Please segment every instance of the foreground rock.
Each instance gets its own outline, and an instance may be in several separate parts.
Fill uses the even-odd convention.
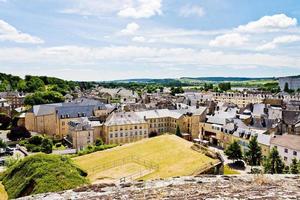
[[[95,200],[100,199],[108,200],[113,199],[122,199],[126,200],[137,199],[206,199],[253,199],[258,200],[273,199],[300,199],[300,181],[299,176],[287,175],[255,175],[245,175],[241,176],[210,176],[188,177],[182,177],[163,180],[157,180],[146,182],[136,182],[116,185],[114,184],[101,184],[84,187],[59,193],[52,193],[20,198],[24,200],[30,200],[43,199],[50,200],[76,199],[80,200],[89,199]]]

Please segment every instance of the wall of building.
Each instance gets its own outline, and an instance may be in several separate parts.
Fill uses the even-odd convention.
[[[281,156],[283,161],[284,161],[286,165],[290,165],[292,163],[292,159],[295,158],[298,160],[300,160],[300,151],[295,150],[287,148],[282,146],[271,144],[271,148],[276,147],[278,151],[280,156]]]

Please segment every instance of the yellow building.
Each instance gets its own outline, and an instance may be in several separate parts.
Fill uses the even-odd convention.
[[[52,104],[39,105],[33,106],[32,110],[26,113],[25,118],[25,127],[30,131],[48,135],[53,138],[57,139],[61,139],[67,135],[69,127],[68,122],[76,120],[82,117],[89,117],[106,118],[108,114],[114,110],[112,106],[104,104],[100,102],[95,100],[85,99],[80,99],[73,102],[60,103]]]

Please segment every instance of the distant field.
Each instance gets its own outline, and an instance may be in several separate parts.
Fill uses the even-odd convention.
[[[141,166],[132,165],[124,168],[120,167],[112,168],[108,170],[104,174],[104,170],[98,169],[103,163],[107,163],[116,160],[125,158],[129,156],[138,156],[138,157],[154,163],[158,165],[159,169],[143,177],[143,180],[159,178],[166,178],[176,176],[192,175],[195,172],[204,167],[217,162],[217,161],[195,151],[190,148],[193,144],[174,135],[164,135],[153,138],[145,139],[141,141],[121,146],[101,152],[97,152],[90,154],[74,158],[75,163],[88,172],[89,179],[93,182],[97,180],[100,180],[106,177],[112,177],[117,174],[115,178],[119,178],[121,176],[126,176],[130,173],[138,172],[141,168]]]

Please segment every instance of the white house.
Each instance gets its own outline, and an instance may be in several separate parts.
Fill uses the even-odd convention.
[[[274,136],[271,140],[271,148],[276,147],[279,153],[283,160],[284,160],[285,164],[290,165],[292,161],[293,158],[298,158],[296,159],[300,160],[300,136],[298,135],[284,134],[286,135],[278,136]]]

